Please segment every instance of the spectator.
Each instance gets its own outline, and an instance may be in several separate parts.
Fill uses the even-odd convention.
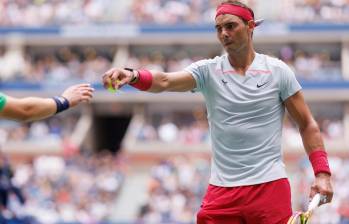
[[[24,205],[25,201],[26,201],[24,196],[20,188],[19,188],[12,182],[13,172],[10,164],[8,160],[4,154],[0,151],[0,217],[2,217],[4,213],[10,211],[8,206],[9,204],[9,199],[11,194],[14,194],[20,203],[20,204]]]

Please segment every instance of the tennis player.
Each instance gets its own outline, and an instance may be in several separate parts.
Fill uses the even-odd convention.
[[[73,107],[77,105],[82,102],[86,102],[90,101],[93,95],[94,89],[88,84],[80,84],[68,87],[61,95],[50,98],[31,97],[17,98],[13,97],[0,93],[0,118],[9,119],[19,121],[31,121],[43,119],[51,116]]]
[[[279,224],[286,223],[292,214],[290,187],[282,160],[281,145],[282,127],[285,108],[297,123],[302,137],[305,150],[308,155],[314,170],[315,180],[310,190],[310,197],[318,193],[324,196],[323,204],[331,202],[333,194],[331,183],[331,174],[323,142],[319,128],[304,100],[300,84],[296,80],[295,75],[285,63],[277,59],[255,52],[252,39],[253,32],[257,24],[255,20],[253,11],[245,5],[237,1],[225,1],[216,8],[215,26],[218,38],[227,53],[212,59],[198,61],[181,71],[169,73],[145,70],[122,69],[114,68],[106,72],[103,77],[103,83],[106,89],[111,81],[113,88],[119,88],[126,84],[130,84],[139,90],[153,92],[173,91],[177,92],[192,91],[200,91],[205,98],[212,144],[211,174],[207,191],[197,216],[197,224],[237,224],[244,223]]]

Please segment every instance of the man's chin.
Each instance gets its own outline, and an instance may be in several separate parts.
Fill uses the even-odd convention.
[[[230,45],[226,46],[224,46],[224,49],[228,52],[235,52],[239,49],[238,48]]]
[[[243,48],[244,50],[244,45],[236,46],[235,46],[231,44],[231,45],[226,46],[222,46],[224,47],[225,51],[229,53],[229,52],[234,53],[239,53]]]

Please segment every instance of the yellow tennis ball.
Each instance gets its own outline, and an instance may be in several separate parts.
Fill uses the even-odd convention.
[[[111,93],[116,93],[117,89],[116,89],[112,86],[111,81],[109,81],[109,85],[107,90]],[[121,82],[118,80],[115,82],[118,84]]]
[[[107,90],[111,93],[114,93],[118,90],[116,89],[115,89],[110,85]]]

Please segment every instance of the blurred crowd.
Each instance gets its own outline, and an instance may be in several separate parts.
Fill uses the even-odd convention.
[[[64,47],[56,50],[46,49],[46,51],[40,51],[40,49],[35,52],[25,51],[27,52],[19,52],[15,50],[10,50],[6,52],[0,53],[0,64],[2,67],[0,70],[0,79],[4,82],[17,82],[19,81],[27,83],[42,83],[56,85],[60,83],[72,83],[80,82],[83,80],[92,83],[99,81],[101,75],[111,67],[112,52],[104,52],[100,50],[98,51],[94,48],[88,47],[75,49],[73,48]]]
[[[329,142],[342,141],[344,138],[344,123],[342,119],[329,119],[315,118],[320,128],[321,133],[323,138],[325,142]],[[288,119],[286,119],[284,123],[283,134],[283,138],[284,142],[289,146],[299,148],[303,148],[303,144],[298,128],[295,124],[296,123],[292,122]]]
[[[47,88],[54,85],[61,83],[69,84],[84,81],[91,83],[100,83],[100,76],[115,64],[128,67],[137,68],[144,68],[170,72],[181,70],[192,63],[201,59],[214,57],[221,54],[219,46],[214,51],[212,50],[197,52],[190,48],[184,49],[179,48],[177,49],[169,47],[165,49],[152,51],[151,48],[142,47],[144,52],[138,52],[131,49],[125,58],[120,58],[117,54],[117,47],[96,47],[88,46],[90,47],[33,48],[18,50],[12,48],[6,49],[0,49],[0,81],[3,83],[16,83],[21,82],[35,84],[44,83]],[[299,80],[314,81],[335,81],[342,80],[340,57],[340,48],[333,53],[321,48],[308,50],[304,50],[300,47],[296,47],[285,45],[271,51],[257,48],[258,52],[265,53],[283,60],[294,70]]]
[[[127,9],[128,1],[126,0],[119,0],[117,1],[111,0],[37,0],[2,0],[0,3],[0,26],[31,26],[35,27],[46,26],[73,25],[81,25],[97,23],[112,22],[125,21],[124,17]]]
[[[312,223],[323,224],[349,224],[349,181],[348,177],[349,167],[349,162],[348,158],[330,157],[329,162],[331,169],[332,173],[334,194],[333,200],[331,204],[324,205],[318,208],[315,212],[312,218]],[[294,204],[294,208],[298,210],[306,210],[309,202],[309,198],[308,197],[311,184],[314,179],[314,176],[312,168],[307,158],[303,158],[299,163],[298,169],[291,173],[291,179],[294,184],[293,200]]]
[[[340,50],[338,52],[335,56],[326,50],[314,52],[310,52],[305,50],[299,49],[295,49],[289,46],[283,46],[275,56],[279,58],[283,61],[287,63],[295,73],[299,81],[337,81],[342,79],[340,58],[339,54]]]
[[[16,166],[10,181],[12,187],[18,189],[23,199],[15,195],[9,187],[7,191],[8,203],[2,207],[0,215],[0,222],[6,219],[5,223],[78,223],[107,223],[120,188],[123,182],[124,176],[124,167],[122,159],[117,158],[108,152],[103,152],[99,154],[78,154],[72,157],[44,156],[37,157],[32,163],[21,164]]]
[[[283,21],[289,21],[299,23],[317,23],[326,22],[341,23],[349,21],[349,1],[347,0],[293,0],[292,3],[285,5],[285,10],[281,13],[284,13],[281,17]]]
[[[63,140],[69,137],[73,133],[79,116],[74,114],[70,114],[64,118],[61,116],[56,116],[43,121],[37,121],[29,123],[20,123],[12,121],[0,120],[0,145],[3,145],[6,141],[7,143],[20,142],[40,142],[42,145],[50,141]]]
[[[160,114],[156,114],[148,118],[146,123],[144,123],[138,132],[136,137],[138,141],[158,141],[166,143],[176,143],[189,145],[194,144],[207,143],[209,142],[208,125],[205,110],[201,108],[195,110],[191,112],[183,112]]]
[[[188,23],[192,24],[203,23],[212,23],[214,18],[215,9],[220,0],[214,0],[120,0],[116,1],[112,0],[38,0],[2,0],[0,3],[0,26],[35,26],[75,25],[96,24],[107,23],[170,24]],[[267,7],[265,1],[259,0],[242,0],[254,9],[257,15],[263,16],[272,21],[299,22],[349,22],[349,5],[348,0],[280,0],[271,0],[269,3],[276,7]]]
[[[207,159],[200,158],[180,157],[175,157],[173,159],[162,161],[151,169],[151,178],[148,191],[148,198],[144,205],[141,206],[139,210],[138,223],[176,223],[180,224],[193,223],[195,219],[196,213],[199,208],[208,183],[209,171],[209,163]]]

